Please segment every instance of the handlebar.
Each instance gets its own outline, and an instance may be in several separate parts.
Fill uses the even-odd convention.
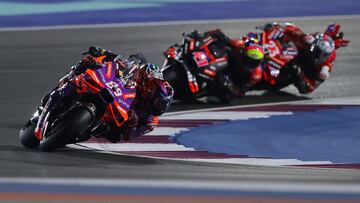
[[[188,37],[192,38],[197,39],[201,38],[201,33],[200,33],[196,30],[192,31],[194,32],[186,33],[182,33],[183,38],[184,37]]]

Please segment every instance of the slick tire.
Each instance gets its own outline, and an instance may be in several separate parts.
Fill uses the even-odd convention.
[[[84,107],[76,107],[68,112],[65,116],[62,117],[57,126],[54,126],[50,133],[47,137],[40,141],[40,145],[39,146],[40,150],[47,152],[53,151],[66,145],[69,141],[73,140],[77,137],[85,132],[92,122],[94,117],[90,110]]]
[[[173,87],[175,91],[174,94],[174,98],[177,99],[184,99],[190,96],[190,91],[188,87],[186,74],[185,71],[181,70],[182,67],[179,67],[179,64],[177,64],[173,67],[169,68],[163,71],[163,75],[165,80],[169,82],[172,87]]]
[[[21,144],[27,148],[34,148],[39,146],[40,141],[35,137],[34,133],[35,127],[36,129],[36,124],[31,122],[30,119],[26,124],[23,129],[20,130],[20,138]]]
[[[218,98],[220,102],[220,103],[224,104],[228,104],[233,98],[234,100],[234,97],[229,91],[225,90],[224,89],[222,93],[219,93]]]

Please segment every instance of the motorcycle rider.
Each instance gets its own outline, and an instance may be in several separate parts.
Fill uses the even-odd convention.
[[[163,79],[162,73],[160,69],[157,65],[151,64],[146,64],[142,66],[137,74],[136,80],[137,96],[134,101],[132,105],[132,109],[128,112],[129,118],[127,122],[124,126],[122,137],[118,136],[121,134],[112,134],[112,136],[108,137],[111,142],[115,142],[120,140],[127,141],[139,136],[141,136],[154,130],[154,129],[158,124],[158,116],[162,115],[167,110],[171,103],[173,98],[174,93],[173,89],[168,82]]]
[[[209,35],[216,39],[228,48],[230,71],[232,80],[225,81],[224,84],[227,84],[234,94],[236,96],[242,96],[261,80],[262,76],[262,70],[261,63],[264,57],[264,52],[263,47],[259,44],[257,39],[245,36],[240,39],[230,38],[223,33],[220,29],[216,29],[204,33],[205,35]]]
[[[137,94],[128,113],[128,121],[121,127],[111,126],[110,132],[100,136],[102,136],[114,143],[121,140],[126,141],[145,134],[154,130],[158,123],[158,116],[162,115],[169,107],[172,101],[174,92],[171,86],[162,78],[162,74],[160,70],[156,65],[146,62],[145,58],[140,54],[134,56],[139,60],[142,65],[135,71],[131,74],[134,74],[134,80],[127,81],[129,86],[135,86]],[[57,94],[61,95],[65,98],[71,98],[76,97],[76,88],[68,81],[84,72],[89,68],[94,69],[101,67],[101,63],[106,63],[110,61],[115,61],[118,65],[118,67],[127,68],[123,61],[117,59],[118,55],[104,49],[93,46],[89,48],[88,56],[84,58],[76,65],[72,67],[70,72],[61,79],[55,89],[61,88],[60,92],[56,91],[52,91],[42,99],[42,106],[44,106],[49,98]],[[124,69],[120,70],[120,68],[116,72],[121,77]]]
[[[295,25],[288,23],[281,25],[277,23],[269,23],[264,26],[264,32],[267,32],[266,36],[268,36],[275,40],[277,40],[284,46],[289,43],[294,43],[296,48],[297,48],[298,54],[295,59],[288,63],[280,74],[290,74],[294,84],[302,94],[310,93],[326,80],[330,74],[333,68],[333,63],[336,57],[336,49],[347,46],[350,41],[343,39],[343,34],[340,30],[340,24],[330,24],[323,34],[317,33],[307,34]]]

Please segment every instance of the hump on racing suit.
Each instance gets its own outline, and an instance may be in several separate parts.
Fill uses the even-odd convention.
[[[310,93],[328,78],[333,67],[333,62],[336,57],[336,48],[347,46],[349,41],[343,38],[343,34],[340,30],[340,25],[336,24],[329,25],[325,32],[322,34],[317,33],[307,34],[298,27],[289,23],[282,24],[274,23],[269,23],[262,27],[263,31],[264,32],[252,34],[257,36],[266,49],[268,58],[266,66],[269,68],[264,70],[264,77],[271,83],[276,83],[277,76],[281,73],[280,69],[286,71],[291,74],[291,76],[293,83],[298,89],[300,93]],[[272,77],[276,79],[272,80],[271,81]]]

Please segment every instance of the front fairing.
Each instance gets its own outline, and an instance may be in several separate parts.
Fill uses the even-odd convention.
[[[110,120],[114,121],[117,126],[121,126],[128,118],[128,112],[131,108],[133,102],[136,96],[136,89],[134,85],[129,85],[130,79],[125,80],[125,76],[121,77],[117,76],[118,67],[115,62],[110,62],[102,66],[103,68],[98,69],[93,72],[96,77],[95,79],[99,80],[99,84],[104,88],[108,90],[114,99],[113,101],[107,105],[107,110],[104,116],[106,120]]]

